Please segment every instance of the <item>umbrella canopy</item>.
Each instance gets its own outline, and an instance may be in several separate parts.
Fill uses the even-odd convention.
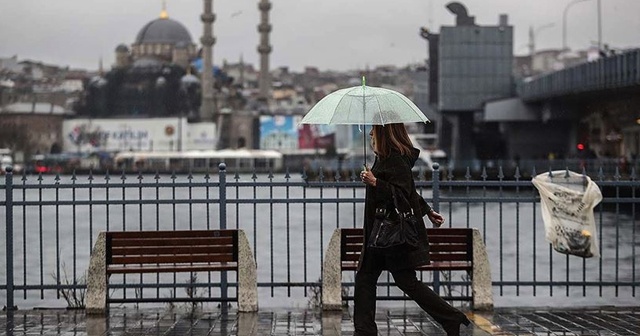
[[[430,122],[424,114],[412,101],[397,91],[383,88],[366,86],[364,76],[361,86],[342,89],[331,93],[318,102],[305,116],[300,123],[305,124],[330,124],[353,125],[381,125],[397,123],[424,122]],[[366,136],[363,131],[363,150],[366,161]],[[363,167],[367,167],[365,162]]]
[[[363,85],[339,90],[328,95],[318,102],[302,119],[301,124],[313,124],[372,125],[380,125],[396,123],[425,122],[429,121],[422,111],[410,100],[399,92],[388,89]]]

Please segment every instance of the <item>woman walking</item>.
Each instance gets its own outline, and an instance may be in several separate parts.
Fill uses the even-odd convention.
[[[364,242],[355,281],[354,314],[355,336],[369,336],[377,335],[377,328],[375,323],[376,303],[376,287],[378,278],[384,269],[392,273],[396,285],[439,323],[449,336],[459,335],[460,325],[470,323],[466,316],[459,310],[450,305],[427,286],[417,279],[415,268],[429,263],[429,250],[426,230],[422,218],[418,219],[417,229],[421,244],[417,247],[406,251],[390,253],[368,247],[368,238],[373,228],[376,209],[394,210],[392,188],[403,193],[415,214],[426,215],[435,226],[440,226],[444,221],[443,216],[431,209],[416,191],[411,169],[418,157],[419,151],[413,147],[403,124],[389,124],[387,125],[374,125],[370,133],[372,147],[376,155],[375,161],[370,170],[366,168],[361,174],[362,181],[366,184],[364,223]]]

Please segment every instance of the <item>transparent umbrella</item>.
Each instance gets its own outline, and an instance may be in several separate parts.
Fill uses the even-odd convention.
[[[318,102],[305,116],[300,123],[305,124],[365,125],[381,125],[397,123],[430,122],[424,114],[412,101],[402,94],[393,90],[377,87],[366,86],[365,78],[363,76],[362,85],[338,90],[328,95]],[[366,136],[363,131],[364,145],[364,152],[366,158]]]

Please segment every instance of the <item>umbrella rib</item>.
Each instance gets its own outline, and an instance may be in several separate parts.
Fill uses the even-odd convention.
[[[408,102],[403,99],[400,100],[411,109],[414,113],[415,114],[419,117],[420,116],[415,110]]]
[[[380,120],[382,125],[385,125],[385,122],[383,117],[381,105],[377,96],[376,97],[376,101],[378,105],[378,108],[379,112],[378,112],[380,116]]]
[[[350,91],[349,91],[345,93],[336,104],[336,107],[338,107],[345,98]],[[337,115],[338,114],[335,110],[329,122],[329,124],[332,124],[334,119]],[[350,111],[351,104],[354,102],[350,101],[350,104],[349,109]]]

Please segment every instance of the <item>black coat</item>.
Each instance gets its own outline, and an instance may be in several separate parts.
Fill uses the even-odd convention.
[[[413,269],[419,266],[429,264],[429,247],[426,229],[422,217],[431,210],[424,200],[416,191],[411,169],[418,157],[419,150],[414,149],[411,156],[402,155],[398,152],[393,152],[386,158],[382,159],[376,158],[371,170],[376,178],[376,187],[366,185],[364,224],[364,242],[358,268],[363,267],[363,261],[365,254],[372,254],[366,258],[384,259],[384,269],[392,271],[402,269]],[[391,210],[394,208],[391,190],[392,186],[402,192],[408,200],[414,213],[419,214],[417,229],[422,243],[417,249],[394,254],[382,253],[367,248],[370,234],[373,228],[375,209],[383,207]]]

